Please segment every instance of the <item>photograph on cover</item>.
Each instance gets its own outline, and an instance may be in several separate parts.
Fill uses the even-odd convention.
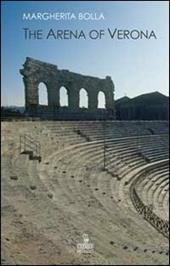
[[[169,89],[169,41],[169,1],[1,1],[1,64],[2,68],[1,85],[1,217],[1,265],[168,265],[169,259]]]

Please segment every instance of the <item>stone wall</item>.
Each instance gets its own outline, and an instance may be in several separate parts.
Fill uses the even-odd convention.
[[[59,70],[57,66],[43,62],[27,57],[24,64],[24,68],[19,71],[23,76],[24,86],[25,84],[25,106],[27,112],[37,112],[39,109],[39,98],[38,87],[41,82],[45,84],[47,88],[48,100],[48,111],[56,110],[60,108],[60,98],[59,92],[61,87],[65,87],[67,91],[68,97],[68,109],[71,111],[80,111],[79,104],[79,93],[82,88],[87,91],[88,99],[88,110],[91,112],[97,110],[98,102],[98,94],[101,90],[105,94],[106,106],[106,110],[114,116],[114,85],[110,77],[107,75],[105,79],[95,78],[97,77],[86,76],[68,71],[69,70]]]

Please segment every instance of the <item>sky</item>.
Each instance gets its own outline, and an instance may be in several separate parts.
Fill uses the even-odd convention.
[[[1,16],[2,29],[1,34],[2,39],[1,46],[2,85],[1,94],[1,105],[16,105],[21,106],[25,104],[24,87],[21,74],[19,72],[27,56],[57,65],[59,69],[67,69],[70,71],[87,75],[103,78],[110,75],[115,85],[115,99],[125,96],[134,97],[138,95],[155,91],[168,95],[169,67],[168,55],[169,45],[169,34],[168,1],[89,1],[28,1],[2,1]],[[93,40],[89,38],[85,39],[59,40],[50,39],[36,40],[25,40],[23,28],[38,29],[42,29],[47,32],[51,27],[55,30],[64,29],[69,29],[75,31],[76,29],[88,32],[93,29],[98,30],[102,29],[106,32],[109,27],[112,31],[116,28],[120,30],[148,30],[149,32],[153,30],[156,34],[157,38],[132,40],[133,39],[111,39],[107,33],[102,39]],[[56,13],[65,12],[81,13],[104,14],[104,20],[51,20],[32,20],[30,21],[22,19],[23,13],[46,12]]]

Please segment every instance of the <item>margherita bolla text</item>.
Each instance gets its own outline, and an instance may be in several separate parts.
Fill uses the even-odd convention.
[[[25,20],[30,21],[39,20],[43,21],[54,20],[58,21],[63,20],[70,20],[68,21],[74,20],[97,20],[95,21],[101,20],[105,20],[104,14],[103,13],[99,13],[81,12],[77,13],[67,12],[38,12],[34,13],[23,13],[22,15],[22,19]]]

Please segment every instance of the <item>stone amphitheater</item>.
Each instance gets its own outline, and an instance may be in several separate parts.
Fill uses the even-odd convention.
[[[169,142],[169,127],[167,121],[62,121],[3,121],[1,131],[2,191],[2,264],[7,265],[107,265],[168,265],[169,257],[169,178]],[[84,234],[89,237],[88,241],[93,244],[93,252],[78,252],[77,247],[78,243],[85,243],[83,239]]]

